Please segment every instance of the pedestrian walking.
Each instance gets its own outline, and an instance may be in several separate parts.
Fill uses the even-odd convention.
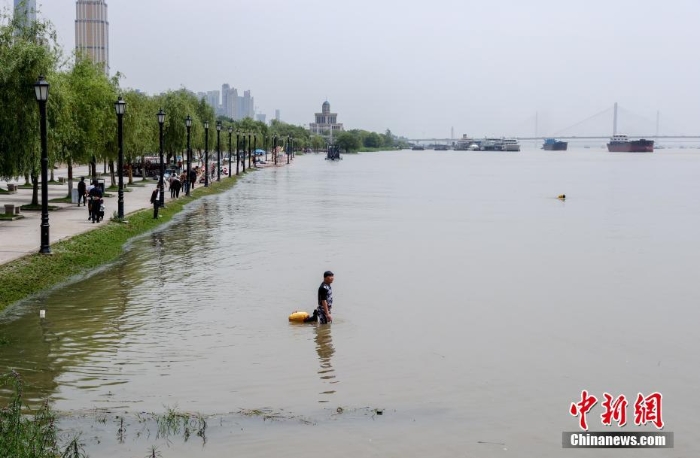
[[[150,201],[153,206],[154,210],[154,214],[153,218],[156,219],[158,218],[158,212],[160,205],[159,199],[160,201],[159,188],[157,184],[154,190],[151,195]]]
[[[87,185],[85,182],[85,178],[83,177],[82,176],[77,186],[78,194],[78,206],[81,206],[81,200],[83,204],[83,206],[87,205],[87,199],[86,195],[87,191]]]

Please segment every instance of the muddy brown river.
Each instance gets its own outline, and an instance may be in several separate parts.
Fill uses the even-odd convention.
[[[591,431],[657,431],[653,425],[634,425],[634,400],[638,394],[662,393],[664,430],[675,434],[675,449],[663,451],[666,457],[697,456],[699,359],[700,191],[700,151],[667,149],[650,154],[613,154],[598,148],[553,152],[525,148],[521,153],[410,151],[347,155],[336,163],[314,154],[298,157],[292,166],[249,173],[233,190],[194,203],[171,224],[132,242],[118,263],[13,308],[0,317],[0,370],[17,369],[27,382],[26,395],[31,402],[50,397],[65,435],[81,432],[81,440],[90,456],[143,457],[156,445],[163,457],[278,456],[305,458],[327,456],[425,457],[578,456],[583,452],[562,448],[562,431],[578,431],[578,421],[568,410],[585,389],[602,399],[605,392],[630,399],[627,426],[602,426],[600,401],[587,416]],[[335,271],[333,325],[291,325],[286,318],[294,309],[312,311],[324,270]],[[160,431],[155,416],[176,412],[207,420],[206,434]],[[595,457],[661,456],[658,451],[600,449]]]

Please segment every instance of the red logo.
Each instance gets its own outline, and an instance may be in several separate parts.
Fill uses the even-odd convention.
[[[581,429],[587,431],[588,429],[587,421],[586,416],[592,408],[598,401],[595,396],[589,396],[587,391],[583,389],[580,402],[571,404],[570,411],[571,415],[579,418],[579,424]]]
[[[645,397],[642,393],[638,393],[634,407],[634,425],[641,426],[651,423],[658,429],[662,429],[664,425],[662,417],[662,394],[655,392]],[[628,402],[626,397],[622,394],[616,397],[606,392],[603,395],[604,399],[601,405],[605,411],[600,415],[602,424],[606,426],[611,426],[615,422],[619,428],[627,425],[627,410]],[[587,416],[598,402],[598,398],[595,395],[589,394],[587,390],[581,390],[581,401],[572,403],[569,411],[572,416],[579,418],[579,425],[582,430],[587,431],[588,427]]]

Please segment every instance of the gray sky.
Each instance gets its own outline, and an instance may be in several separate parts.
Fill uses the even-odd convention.
[[[654,132],[657,109],[661,112],[661,133],[700,133],[700,61],[698,57],[700,0],[335,0],[120,0],[108,0],[111,48],[111,68],[126,75],[123,85],[154,93],[183,86],[195,91],[218,90],[225,81],[240,91],[251,89],[259,111],[273,117],[275,108],[281,109],[283,121],[308,125],[326,98],[345,126],[410,136],[449,137],[452,125],[456,135],[523,135],[535,133],[535,112],[539,112],[539,133],[555,133],[613,105],[615,101],[638,117],[620,115],[621,130]],[[53,22],[67,51],[74,47],[75,0],[38,0],[42,15]],[[612,114],[563,133],[572,135],[609,134],[612,129]],[[5,7],[12,1],[0,0]]]

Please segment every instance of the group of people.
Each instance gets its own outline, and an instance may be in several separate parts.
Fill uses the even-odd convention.
[[[77,186],[78,190],[78,206],[87,206],[89,215],[88,218],[93,223],[98,223],[104,219],[104,209],[103,190],[96,179],[88,184],[85,182],[85,178],[82,177]]]

